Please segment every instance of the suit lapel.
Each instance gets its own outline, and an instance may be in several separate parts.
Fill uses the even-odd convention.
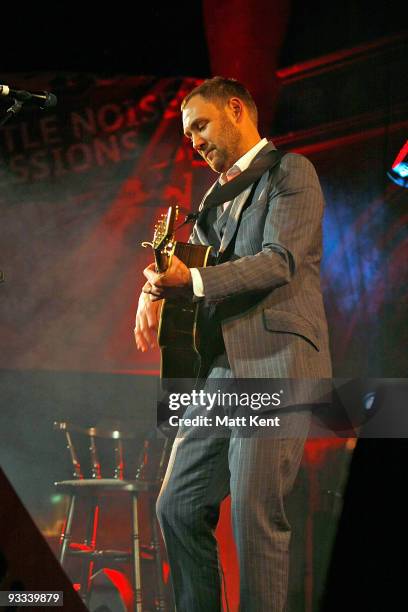
[[[220,248],[220,252],[224,252],[234,235],[240,218],[241,213],[247,199],[251,193],[252,185],[250,185],[231,202],[230,207],[230,212],[222,239]],[[262,155],[277,148],[269,141],[260,151],[251,162],[252,163]]]
[[[244,205],[251,192],[252,185],[250,185],[234,199],[230,205],[230,211],[223,235],[220,248],[220,252],[224,252],[234,235]],[[204,214],[199,220],[196,225],[196,235],[202,245],[209,245],[206,227],[206,214]],[[272,142],[268,142],[259,152],[255,157],[251,163],[252,163],[262,155],[276,149]],[[199,211],[201,211],[204,203],[208,195],[215,189],[219,187],[218,179],[209,189],[205,194],[199,206]],[[219,233],[219,228],[217,228],[217,233]]]
[[[203,218],[202,216],[196,224],[196,235],[202,245],[209,245],[208,236],[206,229],[205,214]],[[217,179],[213,184],[208,190],[203,197],[198,210],[201,211],[203,207],[204,202],[208,195],[216,188],[218,188],[219,183]]]
[[[234,199],[230,205],[230,210],[228,218],[226,224],[224,233],[222,239],[220,248],[220,252],[226,251],[225,250],[233,237],[239,220],[242,209],[251,191],[252,187],[253,186],[249,186],[240,194]]]

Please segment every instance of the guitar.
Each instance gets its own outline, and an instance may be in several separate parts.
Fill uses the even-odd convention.
[[[162,379],[183,378],[196,379],[206,368],[205,360],[204,341],[200,336],[199,315],[199,303],[183,297],[164,299],[162,307],[158,331],[158,342],[161,353],[161,364],[160,373]],[[155,226],[153,242],[143,242],[142,247],[152,246],[157,273],[164,273],[171,264],[171,260],[174,254],[188,267],[206,267],[209,262],[211,247],[180,242],[175,240],[175,226],[178,216],[178,206],[169,206],[167,214],[162,214]]]

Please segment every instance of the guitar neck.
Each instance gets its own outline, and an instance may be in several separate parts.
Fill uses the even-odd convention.
[[[156,252],[155,250],[154,255],[156,271],[158,273],[165,273],[168,268],[170,264],[170,260],[169,256],[158,251]]]
[[[174,253],[186,266],[190,268],[201,267],[205,267],[208,263],[210,247],[202,245],[196,245],[188,243],[176,242]]]

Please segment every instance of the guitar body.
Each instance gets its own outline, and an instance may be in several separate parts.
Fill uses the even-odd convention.
[[[205,356],[202,350],[198,323],[199,303],[188,299],[178,298],[164,300],[160,320],[158,335],[158,342],[161,352],[161,378],[165,380],[175,378],[196,378],[206,369]],[[197,245],[179,242],[174,242],[173,253],[188,267],[204,267],[208,266],[211,246]]]

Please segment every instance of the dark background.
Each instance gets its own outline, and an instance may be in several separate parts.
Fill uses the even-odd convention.
[[[203,20],[202,2],[197,0],[172,3],[148,2],[93,3],[74,1],[56,1],[51,4],[31,3],[7,3],[2,7],[1,72],[35,70],[70,70],[99,71],[105,74],[127,72],[140,75],[210,77],[210,64]],[[345,0],[338,2],[324,2],[317,0],[293,0],[289,6],[290,15],[287,31],[279,58],[279,67],[287,66],[339,50],[377,39],[408,28],[406,5],[402,0],[391,1]],[[234,0],[228,3],[220,1],[218,5],[235,4]],[[237,3],[238,18],[240,7]]]

